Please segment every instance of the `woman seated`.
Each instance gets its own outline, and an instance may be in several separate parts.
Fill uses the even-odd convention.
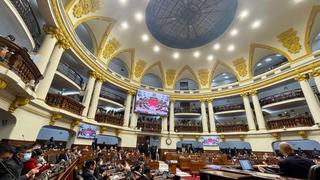
[[[43,151],[40,149],[36,149],[32,151],[32,156],[28,161],[24,162],[22,173],[23,174],[27,173],[28,172],[33,169],[38,168],[39,171],[37,175],[41,174],[43,172],[51,167],[48,163],[47,164],[43,157]]]

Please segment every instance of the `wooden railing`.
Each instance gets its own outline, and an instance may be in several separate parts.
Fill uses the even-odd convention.
[[[214,112],[218,112],[229,111],[236,110],[240,110],[244,109],[244,105],[242,104],[237,104],[235,105],[230,105],[216,106],[212,109],[214,109]]]
[[[230,124],[226,125],[216,125],[216,128],[217,132],[244,132],[248,131],[248,125],[246,124]]]
[[[71,80],[81,87],[82,89],[84,86],[84,81],[80,74],[78,73],[74,70],[68,65],[64,63],[60,62],[57,70],[66,76]]]
[[[301,89],[296,89],[288,91],[281,93],[280,93],[274,95],[265,97],[260,99],[260,105],[263,106],[269,104],[278,102],[286,100],[300,97],[304,97],[304,95]]]
[[[123,117],[119,116],[115,116],[110,114],[104,113],[99,113],[95,115],[95,119],[97,122],[111,124],[121,126],[123,126]]]
[[[13,42],[8,39],[1,36],[0,37],[0,47],[7,47],[9,52],[5,54],[7,55],[6,56],[2,62],[0,60],[0,64],[6,67],[14,72],[26,83],[28,83],[33,80],[35,85],[43,78],[39,70],[35,64],[32,60],[26,49],[22,48]]]
[[[313,121],[312,117],[293,117],[295,118],[290,118],[277,120],[267,121],[267,125],[268,129],[277,129],[288,128],[301,127],[312,126],[314,125],[314,121]]]
[[[74,113],[78,115],[81,115],[84,108],[84,106],[78,102],[73,99],[69,97],[58,94],[56,94],[48,93],[46,99],[46,103],[50,106],[52,106],[58,108],[63,109],[72,113]]]
[[[149,132],[153,132],[160,133],[161,131],[161,125],[160,121],[158,122],[152,122],[144,121],[140,121],[137,123],[137,127],[140,128],[141,128],[142,131]]]
[[[122,104],[124,104],[125,100],[124,98],[120,96],[109,91],[105,90],[102,89],[100,95],[100,97],[107,99],[109,99],[115,102]]]
[[[202,126],[200,125],[175,125],[175,131],[178,132],[202,132]]]

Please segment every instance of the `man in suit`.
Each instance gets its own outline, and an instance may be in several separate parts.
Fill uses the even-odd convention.
[[[295,154],[293,149],[289,143],[285,142],[281,142],[279,146],[280,148],[280,152],[286,157],[278,163],[279,167],[279,171],[277,174],[282,176],[286,176],[296,178],[304,178],[302,179],[308,178],[308,175],[310,167],[315,164],[313,161],[302,157]],[[264,168],[260,167],[259,166],[259,170],[262,172],[267,172]]]

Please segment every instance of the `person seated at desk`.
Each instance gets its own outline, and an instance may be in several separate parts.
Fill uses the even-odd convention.
[[[85,162],[84,167],[82,174],[83,179],[86,180],[96,180],[98,179],[94,176],[94,172],[96,168],[96,162],[93,160],[89,160]]]
[[[316,164],[311,160],[307,159],[306,159],[295,154],[293,149],[289,143],[285,142],[281,142],[279,146],[280,146],[280,152],[286,157],[278,163],[279,167],[279,172],[277,172],[278,175],[291,177],[296,178],[307,178],[308,176],[309,170],[311,166]],[[258,166],[259,170],[264,173],[270,173],[270,171],[269,171],[264,168],[260,166]]]

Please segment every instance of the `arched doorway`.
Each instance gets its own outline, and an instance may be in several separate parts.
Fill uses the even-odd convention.
[[[239,153],[243,154],[246,153],[250,153],[252,152],[252,148],[249,142],[241,141],[227,141],[225,142],[220,142],[219,145],[220,152],[231,155],[231,157],[237,155]]]
[[[199,152],[203,152],[203,144],[201,142],[190,140],[181,140],[183,141],[178,141],[176,145],[176,150],[180,152],[185,152],[192,153]]]
[[[106,147],[107,148],[111,148],[109,147],[114,146],[118,147],[121,143],[121,138],[115,136],[105,135],[99,135],[99,133],[96,137],[98,146],[102,149]]]

